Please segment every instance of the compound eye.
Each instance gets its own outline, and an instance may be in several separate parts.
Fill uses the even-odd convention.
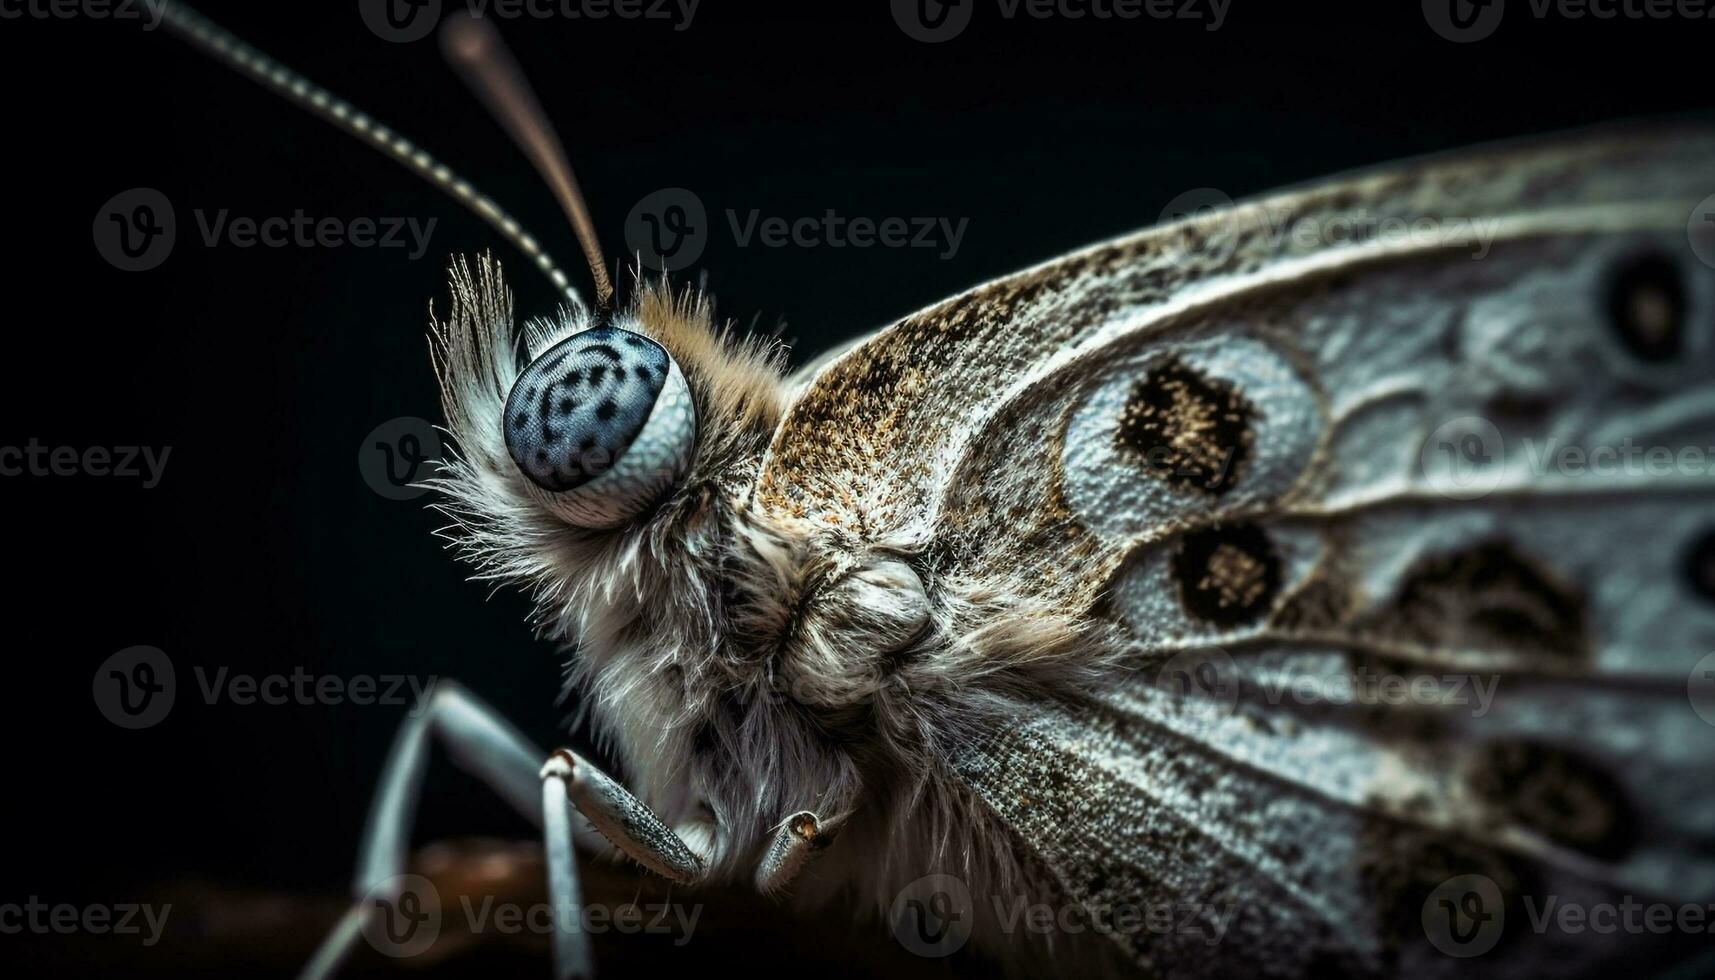
[[[554,496],[555,507],[580,526],[599,528],[619,525],[645,508],[678,481],[689,462],[695,439],[695,415],[686,381],[666,350],[647,337],[616,327],[599,327],[570,336],[541,354],[519,375],[506,401],[504,431],[508,452],[526,479]]]

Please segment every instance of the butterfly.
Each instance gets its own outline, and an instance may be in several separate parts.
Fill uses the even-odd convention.
[[[492,29],[464,20],[447,35],[486,99],[553,182],[592,261],[593,307],[513,219],[414,145],[177,4],[169,28],[387,152],[475,208],[568,293],[560,313],[519,324],[497,262],[454,263],[450,307],[431,330],[452,451],[436,479],[458,548],[481,579],[530,591],[543,635],[573,647],[569,682],[625,781],[569,750],[543,752],[465,689],[445,685],[399,735],[365,836],[352,907],[305,973],[329,975],[363,937],[400,946],[381,910],[416,908],[405,857],[414,802],[435,741],[543,828],[556,921],[555,975],[588,975],[575,854],[632,861],[677,883],[743,880],[792,904],[847,903],[915,953],[990,958],[1015,975],[1383,976],[1666,968],[1699,950],[1688,916],[1715,897],[1715,483],[1707,466],[1715,411],[1715,229],[1710,220],[1715,131],[1696,123],[1614,128],[1403,163],[1184,218],[981,285],[790,372],[779,347],[717,326],[705,294],[640,276],[628,301],[616,299],[570,170]]]

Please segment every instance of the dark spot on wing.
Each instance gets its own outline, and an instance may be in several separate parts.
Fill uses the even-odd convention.
[[[1231,383],[1202,373],[1171,357],[1155,367],[1135,385],[1121,413],[1116,438],[1121,449],[1137,459],[1144,472],[1166,482],[1220,496],[1235,486],[1253,449],[1253,408]]]
[[[1236,626],[1256,621],[1269,609],[1281,587],[1281,562],[1272,543],[1264,530],[1253,524],[1213,527],[1189,532],[1179,540],[1171,560],[1173,579],[1177,582],[1185,611],[1197,620],[1223,626]]]
[[[1710,528],[1694,540],[1686,553],[1684,567],[1687,583],[1692,591],[1706,601],[1715,602],[1715,528]]]
[[[1478,752],[1467,778],[1471,791],[1486,804],[1494,818],[1531,830],[1556,843],[1607,861],[1621,860],[1636,844],[1635,814],[1620,783],[1597,763],[1575,752],[1525,739],[1509,739],[1485,744]]]
[[[1628,259],[1614,271],[1606,300],[1609,320],[1621,343],[1639,360],[1652,363],[1669,361],[1679,356],[1683,349],[1687,299],[1681,269],[1671,258],[1657,253],[1648,253]]]
[[[1372,624],[1376,630],[1434,648],[1514,653],[1572,661],[1589,657],[1592,647],[1585,602],[1580,593],[1554,579],[1505,540],[1489,540],[1460,550],[1422,557],[1404,574],[1393,604],[1379,613]]]

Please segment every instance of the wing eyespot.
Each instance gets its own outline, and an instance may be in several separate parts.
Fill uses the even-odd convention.
[[[1283,563],[1267,533],[1254,523],[1203,528],[1186,534],[1180,540],[1171,560],[1172,576],[1178,585],[1183,609],[1195,620],[1226,627],[1248,624],[1259,620],[1272,606],[1281,588]]]
[[[1653,251],[1630,257],[1617,266],[1609,284],[1606,302],[1609,321],[1621,344],[1638,360],[1648,363],[1664,363],[1679,357],[1684,347],[1685,322],[1688,310],[1687,291],[1681,267],[1668,256]]]
[[[1691,590],[1707,602],[1715,603],[1715,527],[1702,533],[1687,550],[1683,568]]]
[[[1140,463],[1143,471],[1173,485],[1222,496],[1238,482],[1252,453],[1254,408],[1233,383],[1194,370],[1176,357],[1167,357],[1134,386],[1120,414],[1115,436],[1117,447]]]

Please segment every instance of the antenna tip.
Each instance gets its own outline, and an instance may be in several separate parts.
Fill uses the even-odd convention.
[[[498,42],[497,31],[490,22],[467,11],[460,10],[448,15],[443,22],[440,32],[440,40],[444,55],[454,61],[464,63],[476,62],[491,56]]]

